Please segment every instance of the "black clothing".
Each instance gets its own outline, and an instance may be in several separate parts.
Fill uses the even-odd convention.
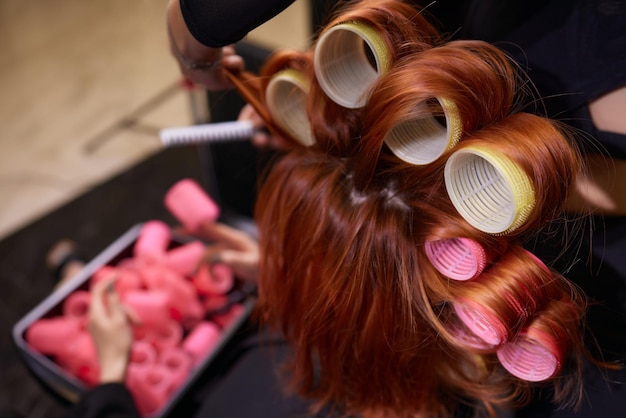
[[[269,20],[289,6],[295,0],[266,0],[262,1],[250,0],[223,0],[215,1],[205,0],[201,1],[195,0],[179,0],[183,17],[190,32],[198,41],[209,47],[220,47],[234,43],[244,38],[249,31]]]

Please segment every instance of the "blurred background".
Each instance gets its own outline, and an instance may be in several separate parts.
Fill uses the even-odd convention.
[[[0,239],[146,158],[159,150],[158,129],[165,127],[191,124],[192,120],[188,91],[180,87],[180,75],[176,64],[169,54],[164,22],[165,0],[54,0],[34,0],[30,1],[0,0],[0,144]],[[309,43],[310,25],[308,1],[298,0],[286,11],[250,34],[246,40],[270,48],[282,47],[303,48]]]

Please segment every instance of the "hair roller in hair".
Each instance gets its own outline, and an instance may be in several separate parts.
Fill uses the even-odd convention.
[[[211,224],[215,222],[219,216],[220,210],[217,204],[211,199],[197,182],[191,179],[183,179],[176,183],[169,189],[164,198],[164,203],[166,207],[183,225],[187,229],[191,232],[197,232],[202,225],[206,223]]]
[[[446,163],[444,172],[446,188],[449,196],[456,209],[466,221],[479,230],[490,234],[507,234],[520,227],[527,220],[535,205],[535,194],[533,186],[527,174],[509,158],[505,155],[488,147],[474,145],[457,150],[451,155]]]
[[[547,380],[553,377],[560,371],[563,355],[563,351],[554,335],[534,327],[531,325],[529,328],[521,332],[517,337],[501,346],[497,351],[497,356],[503,367],[513,375],[519,378],[527,381],[536,382]]]
[[[455,103],[444,98],[436,98],[436,104],[442,109],[444,124],[433,115],[401,121],[386,134],[384,141],[392,152],[400,159],[411,164],[420,165],[428,164],[434,161],[447,151],[451,150],[460,140],[463,130],[462,121]],[[428,106],[425,102],[419,106]]]
[[[280,126],[296,140],[305,146],[310,146],[314,144],[315,140],[312,134],[311,126],[307,116],[306,107],[307,96],[310,88],[310,82],[301,72],[294,69],[285,69],[273,75],[266,89],[266,100],[268,109],[272,116]]]
[[[507,340],[509,332],[503,322],[495,315],[481,305],[475,303],[469,299],[461,298],[454,301],[453,306],[455,311],[459,318],[467,328],[486,343],[492,346],[498,346],[502,344]]]
[[[321,87],[330,99],[344,107],[352,109],[361,108],[367,103],[371,88],[381,74],[389,70],[391,66],[391,54],[389,48],[378,32],[370,26],[358,21],[347,21],[338,24],[323,32],[317,42],[314,53],[314,68],[316,77]]]
[[[442,274],[450,279],[462,281],[473,279],[481,273],[487,264],[487,256],[484,248],[477,242],[468,238],[460,238],[426,241],[425,246],[426,255],[435,268]]]

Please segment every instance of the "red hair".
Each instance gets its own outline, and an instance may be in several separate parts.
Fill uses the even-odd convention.
[[[301,395],[344,411],[374,417],[452,416],[460,404],[471,404],[493,415],[495,407],[529,400],[533,385],[508,373],[496,356],[498,348],[529,330],[539,329],[560,341],[558,355],[572,366],[555,378],[558,402],[577,401],[576,388],[581,379],[580,364],[585,351],[578,319],[584,316],[585,300],[580,291],[557,273],[549,270],[523,249],[521,242],[557,218],[564,200],[581,165],[579,151],[557,123],[538,116],[516,112],[518,99],[524,93],[519,72],[506,55],[482,41],[444,42],[422,14],[398,0],[352,2],[326,28],[348,21],[359,21],[375,29],[389,49],[391,66],[375,83],[363,108],[345,108],[325,94],[312,67],[313,50],[304,53],[286,52],[276,53],[264,67],[259,82],[265,87],[274,73],[290,67],[311,78],[307,112],[316,143],[308,147],[291,138],[285,154],[272,166],[259,191],[255,215],[260,233],[259,313],[267,324],[280,328],[296,350],[289,364],[293,385]],[[478,146],[501,155],[527,177],[534,198],[523,220],[503,233],[488,233],[472,225],[452,202],[443,172],[454,153]],[[459,142],[425,165],[416,165],[398,157],[385,142],[386,135],[406,119],[445,116],[443,106],[432,105],[440,97],[451,103],[460,127]],[[489,264],[478,278],[458,283],[444,276],[431,264],[425,249],[426,241],[467,238],[487,249]],[[491,344],[470,328],[468,320],[459,316],[461,301],[468,301],[502,325],[502,340]]]

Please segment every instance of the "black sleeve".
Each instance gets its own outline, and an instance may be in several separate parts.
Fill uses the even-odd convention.
[[[67,410],[65,414],[62,418],[139,418],[140,416],[136,408],[131,394],[123,384],[116,384],[112,383],[98,386],[86,393],[77,404]]]
[[[238,41],[245,37],[249,31],[271,19],[292,4],[296,0],[179,0],[183,17],[191,34],[200,42],[209,47],[221,47]]]

